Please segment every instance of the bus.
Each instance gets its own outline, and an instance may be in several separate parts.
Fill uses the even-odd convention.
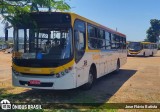
[[[128,45],[128,56],[145,56],[143,57],[148,56],[154,56],[154,54],[156,54],[158,50],[158,47],[156,43],[146,42],[129,42]]]
[[[61,12],[53,12],[49,13],[45,12],[40,12],[38,13],[30,13],[30,16],[36,25],[37,26],[33,28],[32,23],[23,24],[23,20],[21,23],[14,26],[14,51],[12,56],[13,60],[12,69],[12,82],[14,86],[30,88],[37,89],[49,89],[60,90],[71,89],[76,88],[81,86],[85,89],[90,89],[93,85],[96,79],[114,71],[119,71],[119,68],[126,63],[127,59],[126,38],[124,34],[103,26],[97,23],[78,15],[73,13]],[[22,44],[23,42],[23,47],[18,47]]]

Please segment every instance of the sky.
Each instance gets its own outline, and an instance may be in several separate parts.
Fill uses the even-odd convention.
[[[160,0],[67,0],[67,4],[68,2],[72,8],[71,11],[96,22],[100,24],[115,30],[116,30],[117,27],[118,32],[120,32],[126,35],[128,41],[143,41],[146,37],[146,31],[150,26],[150,20],[153,19],[160,19]],[[0,36],[2,36],[4,35],[3,26],[4,25],[0,24]]]
[[[153,19],[160,19],[160,0],[72,0],[68,2],[71,6],[72,7],[71,11],[87,18],[103,25],[115,30],[117,29],[120,32],[126,35],[128,41],[143,41],[146,37],[146,31],[150,26],[150,20]]]

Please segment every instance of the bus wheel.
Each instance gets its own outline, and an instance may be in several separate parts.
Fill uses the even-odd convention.
[[[143,54],[143,57],[145,57],[145,51]]]
[[[120,68],[120,61],[118,59],[116,69],[116,70],[114,71],[119,72]]]
[[[94,69],[92,68],[91,67],[88,78],[88,82],[82,86],[83,91],[84,90],[88,90],[92,88],[94,81],[95,77],[94,79]]]
[[[151,56],[153,57],[154,53],[153,55],[153,51]]]

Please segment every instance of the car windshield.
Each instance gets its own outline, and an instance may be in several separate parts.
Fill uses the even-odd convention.
[[[15,51],[22,53],[22,55],[21,59],[37,59],[46,60],[44,59],[50,60],[63,59],[67,59],[71,57],[72,51],[72,32],[71,28],[59,28],[53,29],[42,28],[38,29],[16,29],[17,33],[15,33],[17,38],[15,38]]]
[[[139,42],[130,42],[128,46],[128,49],[131,50],[141,50],[143,47],[141,43]]]

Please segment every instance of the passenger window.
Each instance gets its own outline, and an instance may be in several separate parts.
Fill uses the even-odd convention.
[[[158,47],[156,43],[155,45],[155,49],[159,48]]]
[[[144,44],[144,48],[147,49],[150,47],[146,44]]]
[[[120,37],[117,35],[115,35],[116,43],[116,49],[120,49]]]
[[[120,49],[123,49],[123,37],[120,37]]]
[[[97,49],[97,41],[96,32],[96,28],[92,26],[88,25],[88,45],[89,49]]]
[[[105,49],[105,38],[104,31],[100,29],[96,30],[98,31],[98,36],[97,41],[98,45],[97,48],[100,49]]]
[[[121,37],[123,38],[123,49],[126,49],[127,46],[126,39],[125,37]]]
[[[111,43],[110,38],[111,34],[107,32],[105,32],[105,38],[106,44],[105,48],[107,49],[111,49]]]
[[[112,49],[116,49],[116,38],[114,34],[111,34],[111,47]]]

